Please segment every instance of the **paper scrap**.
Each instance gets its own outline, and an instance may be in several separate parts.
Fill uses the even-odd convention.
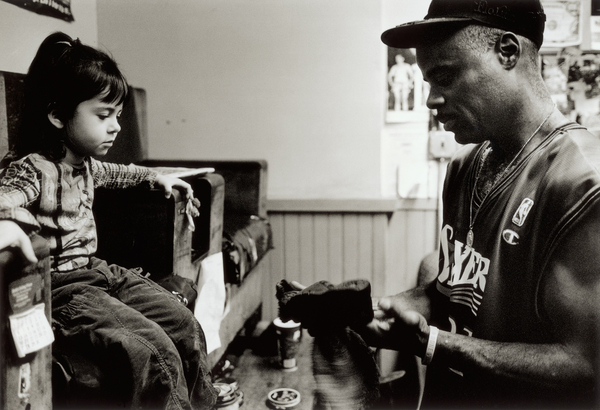
[[[207,353],[210,353],[220,347],[221,343],[219,333],[221,321],[224,316],[225,309],[226,295],[224,280],[223,259],[223,254],[220,252],[205,258],[201,263],[201,273],[202,277],[199,286],[201,288],[196,303],[194,313],[204,332],[207,344]]]

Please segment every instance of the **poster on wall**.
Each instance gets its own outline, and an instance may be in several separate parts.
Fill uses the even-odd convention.
[[[388,68],[386,77],[387,85],[387,99],[386,122],[391,123],[428,120],[429,112],[425,104],[428,93],[428,84],[424,82],[421,72],[416,63],[416,57],[414,49],[399,49],[388,47]]]
[[[75,21],[71,10],[71,0],[0,0],[39,14],[64,20],[68,22]]]
[[[542,0],[544,10],[546,18],[543,47],[564,47],[582,44],[582,0]]]

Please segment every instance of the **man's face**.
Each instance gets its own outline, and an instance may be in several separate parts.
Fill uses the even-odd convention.
[[[417,62],[423,73],[425,79],[431,86],[427,102],[428,108],[437,110],[437,118],[443,123],[446,130],[454,133],[456,140],[460,143],[479,143],[490,138],[494,129],[494,125],[502,114],[499,109],[502,92],[502,83],[504,79],[493,49],[480,53],[460,45],[458,39],[459,34],[455,34],[448,39],[421,47],[417,49]]]

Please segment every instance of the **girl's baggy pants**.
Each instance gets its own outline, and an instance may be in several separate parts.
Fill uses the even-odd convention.
[[[56,343],[64,343],[86,357],[91,358],[122,391],[124,404],[132,408],[189,409],[211,409],[215,402],[217,394],[211,383],[210,371],[207,367],[206,343],[204,333],[192,312],[167,290],[134,270],[130,270],[93,258],[90,268],[67,273],[57,272],[52,273],[52,314],[55,331]]]

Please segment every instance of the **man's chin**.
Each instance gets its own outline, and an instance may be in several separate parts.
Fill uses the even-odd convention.
[[[471,134],[467,133],[455,132],[453,132],[455,141],[459,144],[463,145],[470,144],[475,144],[481,142],[475,137]]]
[[[471,143],[471,139],[466,136],[462,134],[460,134],[454,133],[454,138],[457,143],[462,144],[467,144]]]

